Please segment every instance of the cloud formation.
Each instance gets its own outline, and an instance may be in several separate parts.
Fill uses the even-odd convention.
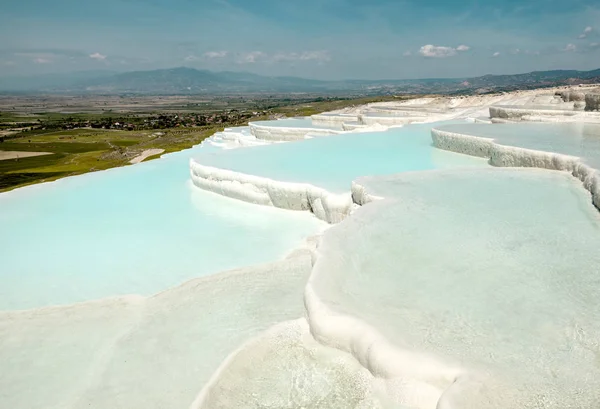
[[[563,51],[568,52],[573,52],[577,51],[577,46],[575,44],[569,43],[563,50]]]
[[[322,63],[331,61],[331,54],[326,50],[312,50],[314,51],[292,52],[279,52],[272,54],[260,51],[245,52],[237,55],[236,62],[239,64],[252,64],[261,62],[270,64],[274,63],[293,62],[315,62]]]
[[[103,55],[97,52],[92,54],[91,55],[90,53],[89,58],[99,61],[103,61],[108,57],[105,55]]]
[[[496,52],[491,56],[496,57],[500,56],[500,52]]]
[[[147,70],[185,65],[191,65],[213,70],[240,70],[266,75],[308,76],[320,79],[369,78],[468,77],[491,73],[524,72],[556,68],[595,69],[598,63],[598,49],[589,43],[600,43],[600,5],[597,0],[537,0],[532,3],[501,0],[478,1],[475,12],[471,2],[453,2],[438,0],[434,3],[385,0],[369,2],[350,0],[310,0],[306,2],[221,0],[198,1],[182,0],[107,0],[103,2],[70,2],[67,12],[60,7],[46,8],[43,0],[4,1],[0,18],[0,56],[0,76],[93,70],[110,63],[119,66],[126,60],[128,70]],[[577,46],[575,52],[563,51],[569,42]],[[107,56],[105,60],[89,57],[96,53]],[[6,60],[14,61],[16,66],[1,65]],[[35,58],[50,61],[34,63]],[[449,64],[435,64],[441,60]]]
[[[326,62],[331,60],[331,57],[328,51],[324,50],[320,50],[316,51],[306,51],[298,53],[297,52],[285,53],[277,53],[270,59],[274,62],[282,62],[305,61],[311,61]]]
[[[223,58],[227,56],[229,52],[225,51],[209,51],[203,54],[204,59],[205,58],[210,59]]]
[[[583,32],[578,38],[580,39],[584,39],[588,37],[588,35],[592,33],[593,29],[593,27],[589,26],[585,28]]]
[[[458,52],[463,52],[467,51],[471,48],[466,45],[460,45],[457,47],[437,46],[429,44],[430,45],[425,45],[420,48],[419,52],[422,56],[430,58],[445,58],[454,56],[458,54]]]
[[[253,64],[266,57],[266,54],[260,51],[253,51],[251,52],[241,53],[237,61],[237,62],[241,64]]]

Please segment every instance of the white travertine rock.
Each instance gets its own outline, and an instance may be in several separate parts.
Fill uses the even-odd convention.
[[[273,327],[246,343],[227,358],[208,384],[203,389],[189,409],[246,409],[251,401],[254,407],[328,409],[381,409],[390,407],[389,403],[382,400],[384,394],[377,390],[378,381],[350,355],[337,349],[327,347],[319,343],[311,336],[307,320],[303,319],[284,322]]]
[[[350,131],[361,130],[361,128],[366,128],[367,126],[361,123],[357,121],[346,122],[342,123],[342,127],[344,131]]]
[[[597,264],[598,220],[585,191],[566,174],[536,169],[488,169],[476,172],[462,170],[421,172],[361,178],[352,185],[355,201],[365,203],[381,195],[386,197],[359,209],[352,217],[326,231],[313,257],[313,269],[305,290],[305,303],[311,334],[322,344],[348,352],[385,385],[392,402],[414,409],[444,409],[593,407],[600,397],[598,369],[593,360],[597,352],[598,316],[594,294],[598,285],[594,270]],[[527,210],[515,204],[520,200]]]
[[[422,122],[427,118],[423,116],[375,116],[376,114],[372,115],[359,115],[359,122],[364,125],[370,125],[368,126],[377,125],[391,126],[398,125],[404,125],[412,123]]]
[[[600,111],[600,92],[596,93],[589,93],[585,95],[585,110],[588,111]]]
[[[318,133],[320,135],[335,135],[340,133],[340,131],[329,129],[307,128],[278,127],[262,125],[258,122],[249,124],[252,134],[258,139],[269,141],[292,141],[305,139],[310,134]]]
[[[150,297],[131,296],[106,299],[64,306],[21,311],[0,311],[0,407],[17,409],[55,408],[66,409],[114,409],[118,408],[141,409],[187,408],[222,363],[236,348],[278,323],[303,317],[304,309],[302,300],[304,287],[311,270],[311,253],[303,248],[282,261],[242,269],[193,280]]]
[[[548,122],[600,122],[600,114],[593,112],[586,112],[582,111],[582,101],[569,103],[569,107],[561,106],[554,108],[550,106],[491,106],[489,109],[490,116],[493,122],[498,123],[505,121],[515,122],[516,121],[528,121],[535,117],[537,121]],[[586,106],[585,111],[594,111],[594,97],[590,94],[586,94]]]
[[[343,123],[348,122],[358,121],[358,116],[353,114],[345,114],[341,113],[337,114],[331,113],[326,113],[322,114],[316,114],[311,116],[312,121],[314,125],[320,125],[329,126],[336,125],[341,126]]]
[[[237,127],[235,128],[225,128],[223,132],[218,132],[203,141],[201,145],[205,146],[207,145],[217,147],[223,149],[233,149],[238,148],[264,145],[276,142],[258,139],[252,134],[249,127]]]
[[[196,187],[222,195],[251,203],[299,211],[311,211],[316,217],[329,223],[337,223],[344,219],[352,210],[352,199],[350,194],[336,194],[309,184],[276,181],[268,178],[254,176],[232,171],[202,165],[191,159],[190,164],[191,179]]]
[[[490,158],[490,165],[505,167],[534,167],[553,170],[567,171],[582,182],[584,186],[591,194],[594,205],[600,209],[600,175],[598,170],[585,163],[581,158],[565,154],[524,148],[515,146],[507,146],[497,143],[493,139],[446,131],[439,129],[432,129],[432,137],[434,145],[438,148],[474,156]]]
[[[583,101],[585,100],[585,92],[584,92],[580,90],[576,90],[570,89],[572,90],[566,90],[558,93],[562,98],[564,102]]]

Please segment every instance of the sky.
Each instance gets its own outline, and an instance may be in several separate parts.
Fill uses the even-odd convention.
[[[80,0],[5,0],[2,5],[0,15],[0,77],[99,70],[120,71],[148,70],[183,66],[216,71],[244,71],[273,76],[295,76],[320,79],[389,79],[467,77],[489,74],[504,74],[555,69],[575,69],[586,70],[600,68],[600,2],[596,0],[392,0],[113,0],[92,1]]]

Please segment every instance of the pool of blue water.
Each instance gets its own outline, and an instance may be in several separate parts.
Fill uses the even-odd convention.
[[[188,161],[192,153],[206,149],[198,147],[156,160],[126,167],[74,177],[0,194],[0,310],[29,308],[71,303],[125,294],[151,295],[193,278],[225,270],[274,260],[283,256],[309,236],[320,230],[324,224],[306,212],[294,212],[252,205],[199,190],[190,184]]]
[[[402,172],[463,167],[488,167],[486,160],[437,149],[432,146],[430,131],[434,124],[423,124],[390,129],[384,132],[357,133],[320,137],[302,141],[254,147],[245,149],[202,153],[195,155],[196,161],[201,164],[284,181],[309,183],[336,192],[349,191],[353,180],[360,176],[389,174]]]

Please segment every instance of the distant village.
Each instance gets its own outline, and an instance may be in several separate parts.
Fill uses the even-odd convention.
[[[131,115],[120,117],[103,117],[96,119],[68,117],[58,120],[41,121],[31,129],[50,130],[65,130],[83,128],[126,130],[132,131],[138,130],[178,128],[188,128],[208,126],[218,124],[225,124],[232,125],[244,123],[255,118],[262,117],[268,114],[266,111],[254,112],[232,110],[230,111],[210,114],[188,113],[181,113],[137,116]]]

